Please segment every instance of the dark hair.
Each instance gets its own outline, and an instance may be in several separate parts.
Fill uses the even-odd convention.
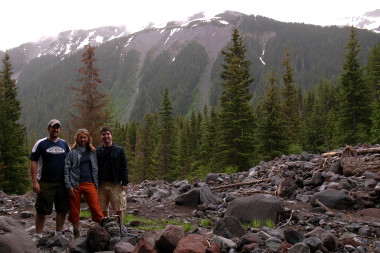
[[[103,126],[100,131],[100,135],[102,132],[109,131],[112,135],[112,131],[111,127],[107,126]]]

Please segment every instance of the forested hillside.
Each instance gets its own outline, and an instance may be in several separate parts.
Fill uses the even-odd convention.
[[[266,73],[271,69],[279,73],[286,48],[289,50],[294,68],[295,85],[305,92],[316,86],[320,80],[327,79],[336,82],[342,70],[346,42],[349,32],[349,28],[327,27],[294,23],[285,23],[259,16],[249,16],[238,13],[225,13],[210,22],[195,21],[184,27],[170,22],[165,29],[150,29],[109,41],[98,46],[95,52],[98,59],[97,66],[100,70],[101,91],[109,93],[116,117],[124,124],[128,120],[142,120],[145,114],[155,112],[159,106],[161,96],[165,88],[169,89],[170,98],[173,103],[175,115],[188,115],[193,110],[202,110],[203,105],[216,106],[221,95],[220,76],[222,58],[220,52],[228,44],[230,34],[235,23],[240,31],[247,50],[246,56],[252,63],[249,72],[255,78],[250,87],[254,104],[263,93]],[[77,81],[81,51],[63,56],[45,55],[26,62],[15,58],[15,72],[20,73],[18,81],[19,89],[19,96],[22,106],[22,122],[26,125],[28,134],[42,135],[41,122],[46,122],[53,116],[62,120],[64,127],[68,127],[68,111],[72,105],[73,93],[70,87],[78,85]],[[380,42],[380,35],[366,30],[359,30],[360,56],[361,63],[365,63],[370,49]]]
[[[303,53],[311,57],[301,57],[289,46],[298,41],[291,38],[281,44],[277,57],[267,57],[271,48],[276,48],[274,42],[283,31],[270,32],[258,29],[253,33],[241,32],[237,26],[226,26],[219,23],[225,33],[229,29],[228,43],[219,43],[219,48],[206,47],[209,37],[205,40],[188,40],[174,32],[161,43],[165,47],[157,48],[139,43],[129,50],[123,51],[130,42],[137,41],[131,37],[117,39],[98,47],[86,46],[87,52],[64,57],[58,62],[51,56],[45,56],[34,59],[38,66],[29,63],[21,73],[18,86],[10,79],[12,66],[8,54],[4,56],[5,67],[1,74],[0,97],[4,104],[0,109],[0,114],[7,123],[0,131],[2,139],[9,141],[7,133],[12,130],[11,124],[16,124],[23,132],[24,127],[17,118],[6,118],[8,111],[18,116],[21,110],[19,106],[9,107],[7,101],[14,101],[16,106],[20,101],[16,98],[17,86],[27,106],[23,110],[31,113],[23,116],[40,115],[31,120],[42,132],[46,126],[45,117],[57,117],[65,122],[63,137],[72,140],[66,129],[71,119],[71,127],[93,127],[92,134],[95,139],[100,125],[110,124],[113,128],[114,141],[125,148],[128,159],[128,165],[131,182],[162,179],[170,182],[185,177],[202,177],[211,172],[234,173],[238,171],[246,171],[262,161],[278,159],[284,154],[298,154],[303,151],[315,153],[328,151],[347,145],[366,146],[379,143],[380,129],[380,101],[379,97],[380,69],[380,42],[372,43],[379,39],[378,35],[352,27],[343,29],[333,28],[318,28],[345,35],[341,61],[329,57],[329,62],[320,60],[310,47]],[[1,141],[0,178],[9,178],[14,172],[7,157],[25,158],[24,154],[7,154]],[[315,61],[328,65],[335,61],[336,72],[327,77],[319,67],[320,76],[314,80],[305,71],[312,68]],[[157,30],[141,32],[145,36],[157,39]],[[281,24],[272,20],[263,19],[273,29]],[[79,114],[69,117],[74,102]],[[126,111],[130,110],[124,123],[120,116]],[[87,100],[94,96],[106,99],[95,101]],[[76,82],[81,83],[82,87],[70,89]],[[78,74],[70,75],[72,68],[79,69]],[[98,105],[99,110],[91,111],[91,104]],[[274,58],[279,66],[267,64]],[[77,92],[75,101],[68,91]],[[255,24],[260,27],[260,18],[255,18]],[[319,50],[319,56],[326,55],[324,50]],[[244,27],[244,19],[239,21],[240,27]],[[207,31],[209,24],[200,25]],[[89,92],[88,86],[94,86],[93,92]],[[261,55],[256,52],[260,45]],[[35,136],[28,134],[29,141]],[[103,69],[109,70],[102,76]],[[218,32],[219,26],[212,26]],[[105,95],[102,91],[108,92],[110,96]],[[26,178],[20,178],[22,184]],[[332,56],[335,52],[329,51]]]

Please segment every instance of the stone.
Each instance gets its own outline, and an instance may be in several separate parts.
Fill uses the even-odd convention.
[[[174,225],[167,225],[164,230],[160,231],[160,232],[155,241],[155,245],[157,249],[163,252],[173,252],[173,251],[177,246],[178,242],[184,237],[185,237],[183,228],[182,226]]]
[[[111,239],[111,237],[107,231],[102,227],[98,225],[95,226],[89,229],[87,236],[86,245],[89,250],[94,252],[99,251],[103,251],[107,249],[110,243]]]
[[[208,241],[203,236],[196,234],[190,234],[178,241],[178,244],[173,253],[205,253],[209,245]],[[169,251],[164,251],[167,252]]]
[[[230,239],[236,237],[241,238],[246,232],[238,218],[237,218],[233,216],[225,216],[220,220],[216,223],[213,229],[213,234],[224,237]]]
[[[36,246],[32,239],[27,232],[25,232],[21,225],[17,221],[10,217],[0,216],[0,233],[1,231],[0,240],[0,248],[2,252],[11,253],[37,253],[38,251]]]
[[[267,194],[254,194],[247,197],[238,198],[234,200],[229,203],[226,211],[225,216],[233,216],[238,218],[241,223],[249,223],[255,219],[259,219],[261,222],[261,224],[265,224],[267,219],[269,219],[275,222],[280,214],[282,210],[281,201],[280,197]]]

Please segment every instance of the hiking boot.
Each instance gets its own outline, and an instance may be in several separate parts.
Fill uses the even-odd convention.
[[[122,237],[126,237],[127,235],[127,229],[123,223],[121,223],[121,235]]]

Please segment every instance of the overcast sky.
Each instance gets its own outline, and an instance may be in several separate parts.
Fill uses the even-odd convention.
[[[380,9],[380,4],[378,0],[362,0],[358,1],[344,0],[316,0],[312,1],[304,0],[195,0],[182,1],[178,0],[107,0],[103,1],[97,0],[63,0],[59,1],[53,0],[5,0],[0,2],[0,31],[1,35],[0,42],[0,51],[15,47],[27,42],[35,41],[44,36],[52,36],[64,31],[75,29],[88,29],[111,25],[125,25],[128,31],[137,31],[145,26],[150,22],[161,24],[171,20],[181,21],[194,14],[204,11],[210,14],[216,14],[228,10],[238,11],[246,14],[261,15],[281,21],[324,25],[333,23],[334,19],[361,15],[365,12]]]

